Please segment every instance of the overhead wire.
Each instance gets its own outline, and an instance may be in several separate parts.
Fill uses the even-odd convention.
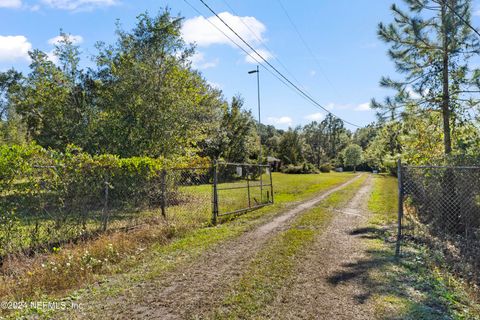
[[[255,31],[242,19],[240,19],[241,23],[248,29],[255,38],[268,52],[272,53],[273,51],[268,46],[264,40],[259,37]],[[278,57],[273,54],[271,55],[287,73],[299,84],[301,84],[299,80],[294,76],[282,62]],[[232,12],[233,13],[238,16],[238,14],[235,10],[227,1],[228,0],[222,0],[225,4]]]
[[[272,71],[266,67],[253,55],[235,41],[221,29],[208,19],[205,20],[211,25],[218,31],[220,32],[229,40],[236,46],[253,59],[259,65],[273,76],[276,78],[285,85],[290,88],[290,85],[282,79],[276,74]],[[188,5],[196,12],[201,16],[203,16],[203,14],[187,0],[183,0]]]
[[[320,72],[326,80],[327,82],[334,91],[338,94],[338,91],[330,80],[327,76],[323,69],[319,60],[301,33],[288,12],[288,11],[283,4],[281,0],[277,0],[281,8],[290,24],[291,25],[301,41],[303,45],[309,53],[314,60]]]
[[[460,14],[447,2],[449,1],[445,1],[444,3],[447,7],[450,10],[468,27],[479,37],[480,37],[480,32],[472,25]]]
[[[331,115],[354,127],[361,128],[363,127],[344,119],[336,115],[324,107],[289,79],[281,72],[267,60],[254,48],[241,36],[227,23],[203,0],[198,0],[213,14],[232,32],[252,51],[266,64],[297,91],[300,95],[306,98],[313,104],[317,107],[325,111],[326,113]]]

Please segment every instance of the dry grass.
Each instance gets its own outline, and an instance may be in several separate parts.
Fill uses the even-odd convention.
[[[163,244],[168,242],[175,233],[174,226],[158,220],[151,220],[150,223],[129,231],[104,234],[93,240],[68,245],[60,249],[54,249],[54,254],[42,254],[31,257],[18,255],[9,257],[5,260],[0,270],[2,274],[0,281],[0,297],[4,300],[17,301],[28,300],[41,295],[50,294],[60,295],[67,290],[77,288],[86,283],[90,283],[98,279],[98,275],[116,273],[130,264],[134,264],[146,249],[153,244]]]

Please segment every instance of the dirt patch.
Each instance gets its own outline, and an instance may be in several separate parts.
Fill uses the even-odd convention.
[[[368,255],[366,245],[355,230],[365,225],[368,219],[367,201],[372,187],[372,180],[369,176],[366,182],[347,205],[342,209],[336,211],[336,216],[330,225],[316,238],[315,242],[306,252],[301,261],[297,261],[298,265],[291,280],[279,293],[276,300],[265,313],[276,319],[372,319],[372,307],[368,299],[370,295],[368,286],[362,285],[366,278],[365,268],[352,268],[352,266],[362,265],[361,261],[367,260]]]
[[[94,314],[105,314],[114,315],[118,319],[181,319],[196,318],[202,315],[206,314],[221,303],[225,293],[232,289],[232,285],[239,279],[246,266],[269,239],[283,228],[297,215],[313,207],[330,195],[357,180],[359,176],[325,192],[311,200],[302,203],[282,214],[277,216],[267,223],[235,239],[222,244],[207,252],[192,262],[148,283],[139,283],[135,288],[131,288],[120,296],[103,301],[101,306],[96,306],[89,310],[72,315],[78,318],[95,318]]]

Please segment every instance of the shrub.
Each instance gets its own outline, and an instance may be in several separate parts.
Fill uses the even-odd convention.
[[[328,163],[321,165],[320,168],[320,172],[324,173],[328,173],[332,170],[334,169],[332,165]]]
[[[112,213],[119,219],[124,219],[139,210],[158,206],[161,190],[161,175],[162,169],[206,166],[207,159],[196,157],[171,159],[157,159],[145,157],[122,158],[112,155],[90,155],[73,146],[69,146],[64,153],[47,150],[33,144],[18,146],[0,146],[0,255],[24,249],[34,249],[54,243],[85,236],[106,227]],[[17,224],[22,225],[21,232],[14,232]]]
[[[289,174],[307,174],[318,173],[318,171],[314,165],[309,163],[303,163],[302,165],[298,165],[298,166],[292,164],[282,167],[281,171],[284,173]]]

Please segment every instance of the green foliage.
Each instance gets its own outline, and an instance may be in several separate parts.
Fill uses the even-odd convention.
[[[170,11],[166,10],[153,18],[145,14],[139,15],[136,26],[129,32],[117,28],[118,41],[114,46],[98,45],[100,52],[97,58],[98,71],[96,75],[98,79],[97,91],[100,96],[99,103],[101,114],[94,126],[98,134],[101,151],[127,157],[145,155],[153,157],[172,157],[176,155],[185,155],[195,150],[199,142],[209,137],[219,125],[222,103],[220,92],[209,86],[199,73],[191,69],[189,59],[194,54],[193,47],[186,45],[181,37],[181,26],[182,18],[170,16]]]
[[[344,151],[344,162],[345,166],[352,166],[354,167],[354,171],[356,170],[356,166],[360,165],[363,161],[363,153],[362,148],[358,145],[354,144],[350,144]]]
[[[250,111],[246,111],[242,109],[244,102],[242,97],[238,95],[233,97],[230,105],[223,105],[223,115],[219,126],[216,130],[216,134],[212,137],[201,142],[200,145],[202,154],[212,159],[217,159],[221,158],[229,162],[241,163],[248,162],[249,159],[256,158],[258,159],[259,145],[256,123]]]
[[[295,165],[303,161],[303,147],[302,149],[303,144],[301,132],[301,128],[299,127],[294,129],[290,129],[284,133],[281,139],[279,146],[279,155],[282,161],[286,164],[291,164]]]
[[[97,44],[98,52],[94,59],[96,66],[86,71],[80,68],[80,48],[73,44],[68,34],[60,32],[61,39],[57,44],[54,52],[59,61],[53,63],[46,53],[36,50],[30,52],[31,61],[30,72],[26,77],[12,71],[0,74],[0,142],[22,142],[22,130],[26,131],[28,138],[47,148],[64,151],[70,143],[77,145],[91,154],[114,154],[124,157],[143,156],[173,158],[177,156],[189,156],[198,151],[199,143],[216,136],[222,117],[223,100],[221,92],[211,87],[199,73],[191,68],[190,58],[194,52],[193,47],[184,43],[180,33],[183,18],[171,16],[168,9],[153,17],[146,14],[140,14],[132,31],[125,31],[118,27],[116,31],[117,39],[115,45]],[[1,132],[9,132],[8,138],[3,138]],[[11,133],[16,130],[20,133],[16,136]]]
[[[471,59],[480,53],[480,42],[467,25],[471,18],[471,0],[462,0],[449,2],[432,0],[420,1],[404,0],[408,11],[404,11],[397,5],[392,5],[394,22],[387,25],[379,23],[378,37],[391,46],[388,53],[394,62],[397,70],[405,76],[403,80],[397,81],[385,77],[380,80],[381,86],[397,91],[393,98],[387,98],[383,104],[372,101],[373,108],[379,110],[380,119],[394,121],[405,115],[422,119],[429,118],[428,129],[440,128],[441,133],[435,133],[435,138],[441,138],[444,156],[451,154],[458,126],[470,119],[472,112],[479,104],[475,96],[479,91],[478,70],[471,70],[469,63]],[[419,142],[424,140],[413,134],[412,138]]]
[[[208,163],[206,159],[197,157],[187,158],[178,157],[176,161],[160,158],[156,159],[145,157],[122,158],[112,155],[103,155],[93,156],[76,147],[69,145],[64,153],[44,149],[37,145],[0,146],[0,218],[2,222],[0,235],[3,245],[0,255],[4,254],[3,250],[18,250],[76,238],[94,232],[105,227],[112,211],[116,220],[126,220],[128,214],[133,215],[139,210],[157,207],[161,191],[161,170],[173,167],[204,166]],[[18,224],[22,225],[18,232],[11,232]]]
[[[284,173],[289,174],[307,174],[318,173],[318,169],[312,164],[306,162],[301,165],[296,166],[291,164],[286,166],[282,167],[281,171]]]
[[[327,163],[326,164],[322,164],[320,167],[320,172],[324,173],[328,173],[334,169],[334,168],[331,164]]]
[[[378,129],[377,125],[374,123],[366,126],[367,127],[357,129],[354,134],[352,138],[352,142],[361,146],[363,150],[366,150],[371,141],[373,141],[376,137],[378,133]]]

